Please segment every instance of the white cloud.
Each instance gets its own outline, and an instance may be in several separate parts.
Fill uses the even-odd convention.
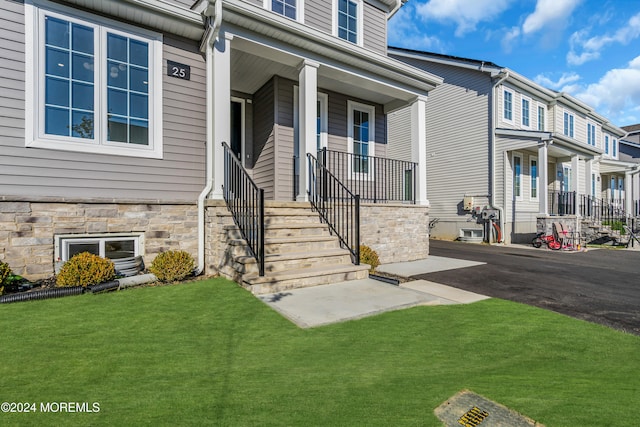
[[[630,61],[627,68],[615,69],[609,70],[597,83],[593,83],[586,86],[576,86],[566,91],[596,109],[615,123],[624,120],[628,120],[628,111],[638,105],[640,105],[640,56],[639,56]]]
[[[574,83],[580,80],[581,78],[578,74],[574,73],[563,73],[558,80],[555,81],[543,74],[538,75],[534,79],[535,82],[541,85],[551,89],[568,92],[572,88],[576,86],[570,83]]]
[[[502,39],[501,44],[504,52],[509,53],[514,49],[514,45],[521,33],[520,28],[518,27],[514,27],[510,29],[512,30],[508,30]]]
[[[592,60],[598,59],[602,50],[608,45],[616,43],[626,45],[640,36],[640,12],[630,18],[627,24],[618,29],[614,34],[607,34],[586,38],[590,29],[584,29],[573,34],[570,39],[571,50],[567,53],[567,62],[571,65],[580,65]]]
[[[582,0],[538,0],[536,6],[535,11],[525,19],[522,29],[524,34],[529,34],[537,32],[545,28],[552,27],[556,27],[559,23],[567,20],[567,19]]]
[[[391,46],[417,50],[443,52],[445,47],[442,42],[438,37],[425,34],[424,30],[418,27],[414,18],[415,14],[415,7],[408,4],[400,9],[389,22],[388,31],[388,42]]]
[[[416,9],[422,19],[443,22],[452,22],[458,25],[454,35],[461,37],[466,33],[475,30],[476,26],[479,22],[492,20],[498,16],[507,9],[513,0],[476,0],[472,1],[464,0],[430,0],[426,3],[417,5]]]

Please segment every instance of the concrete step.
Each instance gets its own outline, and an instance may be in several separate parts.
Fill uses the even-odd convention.
[[[329,229],[327,225],[319,222],[313,222],[311,223],[294,223],[270,224],[265,226],[265,234],[271,238],[298,237],[319,236],[323,236],[328,234]]]
[[[309,251],[293,253],[273,254],[265,256],[265,274],[306,268],[318,267],[328,265],[351,265],[351,257],[348,251],[344,249],[324,249],[326,250]],[[234,268],[241,273],[246,274],[258,272],[257,260],[251,256],[244,256],[234,258]]]
[[[369,265],[363,264],[358,266],[350,264],[348,265],[327,265],[319,267],[305,268],[273,273],[261,277],[256,274],[244,275],[242,285],[255,294],[261,294],[279,292],[285,291],[291,289],[307,287],[340,282],[344,281],[364,279],[368,277]]]
[[[293,237],[271,238],[265,238],[265,254],[268,255],[274,254],[295,253],[306,251],[312,253],[317,250],[330,249],[335,249],[340,248],[339,240],[335,236],[327,235],[321,236]]]

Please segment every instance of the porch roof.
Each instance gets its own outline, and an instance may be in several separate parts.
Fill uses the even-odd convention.
[[[600,162],[600,173],[608,174],[609,173],[624,173],[628,171],[631,171],[640,167],[639,163],[627,162],[618,160],[610,159],[602,159]]]
[[[237,57],[238,72],[246,71],[241,76],[234,74],[235,82],[246,87],[233,88],[251,94],[256,85],[265,83],[267,77],[276,74],[294,80],[298,80],[298,68],[305,59],[319,63],[318,86],[344,93],[349,93],[385,105],[385,110],[390,111],[424,95],[441,83],[443,79],[399,61],[340,39],[332,35],[276,14],[246,2],[234,3],[224,1],[223,6],[223,29],[234,35],[231,48],[242,54]]]
[[[197,12],[166,1],[150,0],[64,0],[68,3],[109,16],[119,18],[128,22],[136,23],[146,27],[150,27],[193,40],[199,40],[204,33],[204,28],[202,18]]]
[[[585,159],[593,159],[594,157],[603,153],[601,149],[577,142],[571,138],[551,132],[527,130],[496,128],[496,136],[511,137],[522,139],[522,145],[517,149],[536,149],[542,142],[549,141],[548,150],[548,155],[554,157],[568,157],[578,155]]]

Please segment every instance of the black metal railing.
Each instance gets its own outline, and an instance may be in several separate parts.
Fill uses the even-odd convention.
[[[309,189],[308,194],[313,209],[317,211],[322,219],[329,227],[332,233],[338,237],[342,246],[348,249],[352,256],[352,261],[355,265],[359,265],[360,251],[360,196],[354,194],[335,176],[311,154],[307,154],[309,175],[308,180]]]
[[[585,218],[589,218],[595,221],[606,222],[611,223],[618,222],[626,223],[627,219],[627,215],[624,205],[624,200],[610,201],[596,198],[592,196],[580,195],[580,215]]]
[[[548,206],[549,210],[549,214],[562,216],[567,215],[576,215],[576,192],[550,191],[548,192],[549,201]]]
[[[417,163],[412,162],[329,150],[324,148],[318,152],[318,161],[322,164],[341,182],[354,194],[359,194],[362,202],[377,203],[399,202],[406,203],[416,203]]]
[[[223,196],[229,210],[232,214],[235,223],[239,229],[242,236],[247,242],[252,253],[258,263],[259,275],[264,277],[264,190],[259,188],[249,176],[239,160],[231,150],[227,144],[223,142],[224,152],[224,173]]]
[[[293,174],[293,178],[292,187],[293,191],[292,200],[294,201],[296,200],[299,193],[299,180],[300,172],[299,170],[300,166],[298,162],[298,158],[297,156],[293,156],[293,165],[292,163],[293,169],[292,168]]]

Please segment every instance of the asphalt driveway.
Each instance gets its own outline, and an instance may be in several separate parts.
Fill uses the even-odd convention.
[[[492,246],[445,241],[430,240],[430,254],[438,256],[483,262],[487,264],[459,269],[422,274],[412,277],[418,279],[423,279],[490,296],[528,304],[635,334],[640,336],[640,251],[599,249],[585,252],[568,252],[510,246]]]

